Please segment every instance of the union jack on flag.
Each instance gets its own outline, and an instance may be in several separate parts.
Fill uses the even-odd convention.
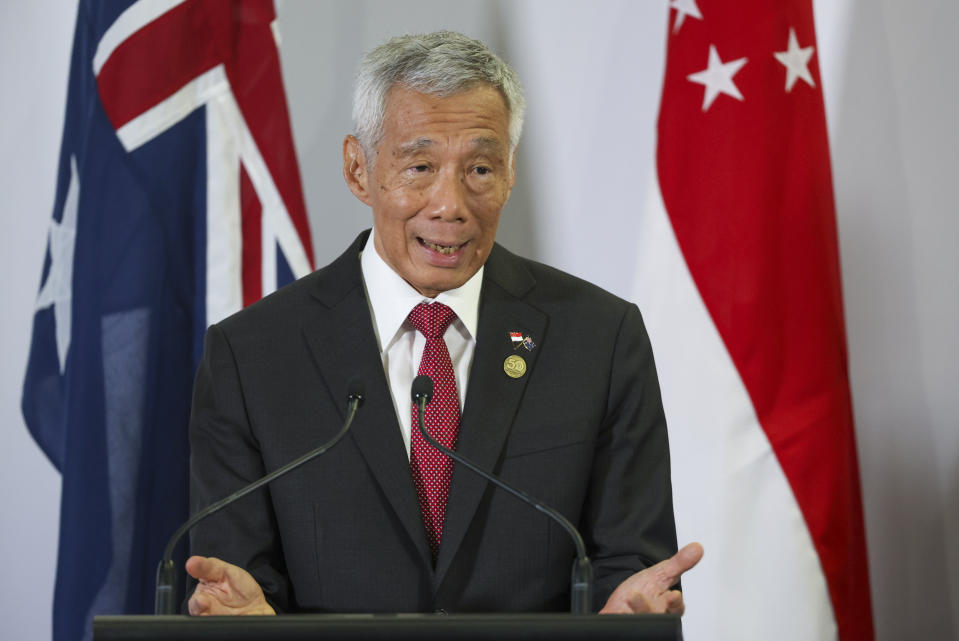
[[[187,517],[189,448],[187,436],[192,380],[206,327],[312,269],[311,241],[280,71],[273,2],[252,0],[145,0],[122,2],[80,0],[56,193],[21,406],[31,433],[62,475],[61,529],[54,606],[54,640],[90,638],[93,615],[152,612],[154,570],[168,536]]]

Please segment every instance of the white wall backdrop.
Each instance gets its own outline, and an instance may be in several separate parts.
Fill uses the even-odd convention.
[[[0,297],[4,312],[0,319],[0,428],[2,435],[0,455],[0,551],[6,571],[0,587],[0,638],[49,639],[51,634],[51,612],[58,532],[60,477],[27,432],[19,409],[22,382],[28,353],[33,314],[53,202],[67,87],[67,77],[76,12],[74,1],[52,0],[41,3],[0,3],[0,84],[3,88],[0,110],[0,213],[3,231],[0,235]]]
[[[821,0],[816,3],[819,47],[833,158],[853,389],[865,505],[875,620],[879,639],[952,639],[959,633],[959,342],[955,334],[959,321],[959,211],[953,191],[959,175],[959,125],[954,115],[959,98],[954,61],[959,57],[959,5],[952,0]],[[499,240],[510,248],[589,279],[627,298],[633,297],[639,223],[653,171],[654,137],[666,36],[667,1],[487,1],[474,3],[281,0],[278,4],[284,72],[318,262],[330,261],[371,220],[368,211],[349,194],[340,177],[340,143],[349,129],[349,85],[360,52],[393,34],[451,28],[485,39],[514,63],[526,85],[530,110],[520,152],[518,184],[501,222]],[[57,534],[59,477],[27,434],[19,409],[20,390],[54,189],[75,10],[71,0],[0,4],[0,100],[2,250],[0,410],[4,439],[0,454],[0,546],[4,559],[3,598],[0,602],[0,637],[23,639],[49,639]],[[689,596],[688,608],[695,609],[702,594]]]

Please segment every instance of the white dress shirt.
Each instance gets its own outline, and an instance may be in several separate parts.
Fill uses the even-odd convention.
[[[361,267],[367,300],[369,305],[378,346],[393,400],[406,450],[409,456],[412,420],[411,384],[416,375],[426,343],[425,337],[413,327],[406,317],[417,304],[439,302],[445,304],[455,312],[456,318],[450,325],[444,336],[453,366],[461,413],[465,402],[466,389],[476,341],[479,299],[482,282],[483,266],[460,288],[443,292],[431,299],[419,293],[393,270],[382,258],[375,249],[372,231],[361,256]]]

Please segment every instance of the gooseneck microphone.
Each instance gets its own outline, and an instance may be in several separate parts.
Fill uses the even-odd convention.
[[[201,521],[241,498],[297,468],[327,451],[343,438],[349,429],[359,408],[363,404],[365,397],[364,385],[359,379],[352,379],[348,384],[348,415],[341,429],[329,440],[313,450],[279,468],[230,495],[210,505],[196,514],[184,523],[172,536],[167,544],[157,570],[155,604],[155,615],[171,615],[176,613],[177,596],[176,591],[177,568],[172,559],[174,549],[181,537]]]
[[[421,435],[430,446],[546,515],[563,527],[573,540],[576,550],[576,558],[573,563],[571,575],[571,613],[575,615],[584,615],[591,613],[593,575],[591,566],[582,537],[574,525],[559,512],[493,475],[458,453],[444,446],[432,438],[425,429],[425,407],[432,399],[434,387],[432,380],[428,376],[420,375],[413,380],[411,388],[412,401],[418,410],[418,429]]]

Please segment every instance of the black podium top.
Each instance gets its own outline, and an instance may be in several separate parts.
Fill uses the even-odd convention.
[[[185,616],[99,616],[94,619],[94,641],[249,641],[258,640],[283,641],[308,640],[339,641],[363,640],[418,641],[446,640],[463,641],[570,641],[577,640],[600,641],[681,641],[681,619],[674,615],[598,615],[576,616],[564,614],[451,615],[398,614],[394,615],[312,615],[193,617]]]

